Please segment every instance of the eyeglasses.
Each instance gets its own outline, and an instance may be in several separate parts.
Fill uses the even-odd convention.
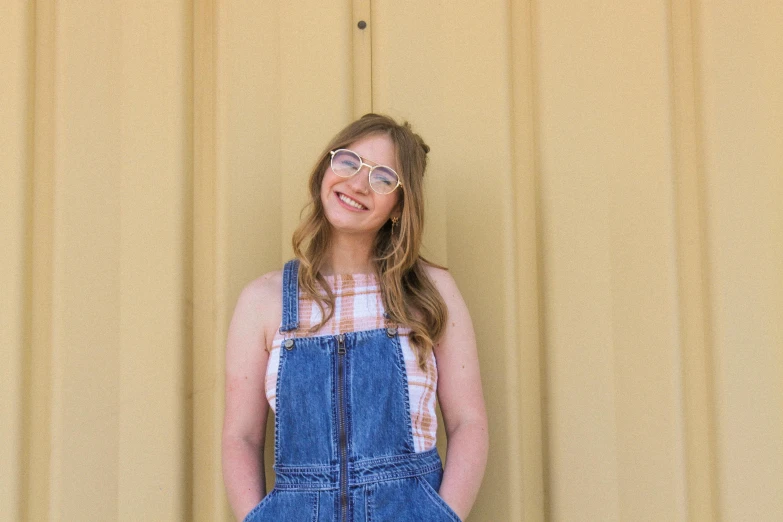
[[[402,185],[398,175],[394,170],[387,166],[381,165],[372,166],[364,162],[362,158],[356,153],[347,149],[338,149],[330,152],[331,156],[331,168],[334,173],[341,177],[348,178],[359,172],[364,165],[369,168],[368,178],[370,187],[377,193],[382,194],[389,194]]]

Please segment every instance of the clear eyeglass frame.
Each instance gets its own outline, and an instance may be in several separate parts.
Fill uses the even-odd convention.
[[[404,188],[399,176],[395,170],[390,167],[383,165],[371,165],[365,162],[363,158],[357,153],[349,149],[335,149],[330,152],[330,165],[335,175],[345,178],[350,178],[359,172],[363,166],[368,166],[368,182],[372,190],[377,193],[383,195],[391,194],[399,187]],[[377,189],[373,181],[372,174],[374,170],[379,168],[387,170],[395,176],[397,183],[386,192]],[[343,175],[344,168],[335,168],[334,161],[335,155],[340,152],[345,152],[349,153],[358,159],[358,167],[354,171],[347,175]]]

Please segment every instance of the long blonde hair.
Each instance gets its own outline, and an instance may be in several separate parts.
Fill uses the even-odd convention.
[[[425,265],[437,266],[420,256],[424,219],[423,181],[429,148],[420,136],[412,131],[408,121],[401,125],[388,116],[369,113],[340,130],[329,143],[311,172],[309,183],[311,199],[306,208],[306,216],[293,235],[293,251],[300,261],[299,274],[299,286],[304,295],[315,301],[321,310],[323,320],[312,328],[315,332],[333,316],[335,299],[330,287],[321,273],[330,244],[331,226],[326,217],[320,195],[323,177],[330,163],[329,151],[347,147],[364,137],[381,134],[388,136],[395,145],[398,171],[403,185],[398,207],[401,213],[398,230],[392,233],[391,221],[384,224],[375,237],[371,259],[380,287],[385,308],[390,320],[410,328],[410,342],[416,353],[419,366],[424,369],[430,352],[445,328],[447,317],[447,306],[426,272]]]

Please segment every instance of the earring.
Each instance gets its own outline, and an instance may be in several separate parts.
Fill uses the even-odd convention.
[[[399,219],[400,218],[396,216],[391,218],[392,223],[391,232],[392,236],[394,234],[394,230],[398,223]]]

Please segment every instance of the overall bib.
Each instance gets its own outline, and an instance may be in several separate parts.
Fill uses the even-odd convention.
[[[443,471],[436,447],[416,453],[413,439],[407,377],[397,327],[390,325],[384,328],[304,337],[289,337],[282,341],[277,369],[275,427],[275,486],[245,518],[246,522],[280,521],[289,522],[460,522],[459,518],[438,494]],[[298,261],[286,263],[283,275],[283,308],[281,333],[296,331],[299,323]]]

